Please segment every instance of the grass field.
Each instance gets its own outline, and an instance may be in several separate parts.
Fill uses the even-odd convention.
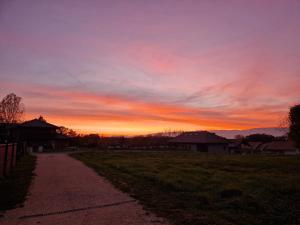
[[[0,210],[2,211],[14,208],[18,205],[22,204],[24,201],[33,175],[33,171],[35,167],[36,157],[31,155],[27,155],[18,161],[16,166],[10,175],[6,178],[0,178]]]
[[[72,156],[82,161],[112,182],[118,188],[129,193],[144,204],[145,208],[167,218],[174,224],[190,225],[203,224],[213,224],[224,225],[228,224],[251,225],[257,224],[262,225],[269,225],[273,224],[284,225],[300,224],[300,157],[249,156],[211,155],[191,152],[91,152],[74,154]]]

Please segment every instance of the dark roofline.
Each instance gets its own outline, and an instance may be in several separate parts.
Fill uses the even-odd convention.
[[[34,119],[32,120],[26,121],[16,126],[21,127],[39,128],[55,128],[55,129],[59,128],[58,126],[51,124],[43,120],[38,119]]]
[[[230,142],[229,140],[223,137],[219,136],[214,133],[206,131],[194,131],[192,132],[185,132],[181,134],[169,141],[171,143],[193,144],[229,144]]]

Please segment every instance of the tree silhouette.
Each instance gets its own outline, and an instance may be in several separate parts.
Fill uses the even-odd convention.
[[[275,137],[273,135],[263,134],[252,134],[247,136],[244,138],[248,141],[259,142],[270,142],[275,140]]]
[[[58,133],[69,137],[76,137],[79,135],[76,133],[77,132],[69,128],[62,126],[60,127],[59,128]]]
[[[289,124],[290,122],[289,131],[289,138],[294,141],[295,141],[296,145],[300,148],[300,105],[296,105],[290,108],[289,117]]]
[[[15,123],[20,121],[22,116],[24,112],[24,107],[22,103],[21,104],[22,98],[13,93],[11,93],[4,97],[0,103],[0,122],[7,123]]]

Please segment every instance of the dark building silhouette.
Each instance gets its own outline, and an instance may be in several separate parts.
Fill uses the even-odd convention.
[[[225,138],[219,136],[214,133],[209,132],[205,131],[198,131],[194,132],[185,132],[181,134],[169,141],[170,145],[174,146],[175,148],[182,149],[198,151],[204,152],[215,153],[228,153],[229,149],[228,148],[229,141]]]
[[[58,133],[59,126],[54,125],[49,123],[44,120],[42,116],[37,119],[35,119],[18,124],[12,127],[10,130],[11,135],[13,140],[18,141],[16,142],[26,143],[26,149],[29,151],[41,152],[46,150],[50,151],[60,149],[68,146],[69,137]]]

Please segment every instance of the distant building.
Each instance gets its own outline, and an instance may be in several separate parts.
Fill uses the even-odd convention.
[[[249,142],[248,142],[251,147],[252,151],[252,153],[261,153],[261,146],[265,143],[258,141],[251,141]]]
[[[57,132],[59,128],[58,126],[51,124],[47,122],[41,117],[39,118],[24,122],[25,123],[18,124],[13,127],[11,132],[14,140],[16,140],[19,142],[26,143],[27,148],[29,151],[42,152],[46,150],[54,150],[63,148],[68,146],[69,139],[70,138]]]
[[[235,154],[233,153],[238,154],[245,154],[251,151],[251,147],[249,143],[242,139],[231,139],[228,147],[230,152],[230,153]]]
[[[300,154],[300,150],[296,148],[294,143],[291,141],[286,140],[278,141],[274,141],[263,143],[265,142],[249,142],[245,140],[231,140],[231,144],[230,142],[229,147],[231,153],[244,154],[263,154],[284,155],[295,155]]]
[[[249,142],[243,139],[241,140],[231,140],[231,142],[229,145],[229,147],[230,153],[245,154],[256,154],[261,152],[260,148],[263,143],[264,142]]]
[[[290,141],[271,141],[273,142],[266,143],[260,146],[260,148],[261,152],[267,154],[286,155],[296,155],[300,154],[300,153],[299,149],[296,148],[294,142]]]
[[[214,133],[209,132],[205,131],[197,131],[195,132],[185,132],[170,140],[169,142],[171,146],[176,148],[179,149],[190,150],[203,152],[216,153],[229,153],[229,149],[228,147],[229,141],[225,138],[219,136]]]

